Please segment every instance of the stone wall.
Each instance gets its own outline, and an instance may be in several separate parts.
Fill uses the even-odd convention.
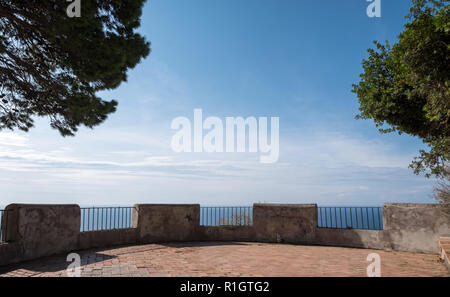
[[[359,248],[382,249],[389,249],[389,245],[387,243],[384,239],[384,231],[372,230],[346,229],[317,228],[315,232],[315,237],[311,244],[320,245],[332,246],[351,247]]]
[[[128,228],[124,229],[103,230],[93,231],[79,232],[78,238],[77,249],[99,248],[104,247],[121,245],[128,244],[133,244],[138,242],[138,233],[136,228]]]
[[[438,237],[450,235],[450,216],[440,205],[413,204],[385,204],[383,208],[384,231],[348,229],[317,228],[317,205],[313,204],[298,205],[286,204],[255,204],[253,208],[253,226],[200,226],[200,208],[199,204],[185,205],[139,204],[134,206],[132,221],[132,228],[111,230],[80,232],[80,209],[78,205],[44,205],[12,204],[7,207],[8,213],[8,223],[4,215],[2,225],[8,224],[6,235],[8,243],[0,245],[0,265],[4,265],[49,255],[84,249],[127,244],[152,243],[176,241],[251,241],[340,246],[376,249],[384,249],[428,253],[439,253]]]
[[[200,223],[200,204],[185,205],[149,204],[139,204],[134,206],[133,221],[133,227],[137,228],[139,242],[144,243],[178,241],[192,241],[197,239]]]
[[[439,253],[439,245],[438,241],[440,236],[445,236],[450,234],[450,213],[444,209],[442,205],[434,204],[417,204],[385,203],[383,209],[384,241],[388,244],[391,249],[395,250],[428,253]]]
[[[317,205],[313,204],[254,204],[253,211],[253,219],[256,236],[256,241],[267,242],[302,243],[310,244],[313,240],[318,221]]]
[[[256,241],[255,230],[254,226],[201,226],[197,235],[197,240],[202,241],[245,241],[247,242]]]
[[[5,207],[8,212],[8,218],[6,234],[6,240],[13,242],[19,242],[21,246],[21,259],[31,259],[48,255],[53,255],[55,251],[60,252],[70,251],[77,247],[77,241],[80,228],[80,209],[78,205],[42,205],[20,204],[12,204]]]

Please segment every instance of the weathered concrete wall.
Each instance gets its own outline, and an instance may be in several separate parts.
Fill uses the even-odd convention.
[[[383,208],[384,239],[393,250],[427,253],[439,253],[439,237],[450,234],[450,214],[444,210],[442,205],[434,204],[414,204],[386,203]]]
[[[256,241],[267,242],[306,243],[311,243],[314,239],[314,234],[317,226],[318,220],[317,205],[313,204],[254,204],[253,211],[253,218]]]
[[[77,249],[84,249],[105,247],[129,244],[133,244],[138,242],[138,233],[136,228],[128,228],[124,229],[103,230],[95,231],[88,231],[79,233],[78,238]]]
[[[252,241],[256,241],[255,230],[253,226],[200,226],[200,232],[198,233],[197,240],[202,241],[248,241],[246,242]]]
[[[20,243],[17,242],[13,243],[4,243],[0,244],[0,266],[6,265],[8,264],[20,262],[24,260],[22,256],[23,256],[23,247]]]
[[[350,247],[361,248],[380,249],[389,248],[385,241],[383,231],[373,230],[345,229],[317,228],[315,233],[315,237],[311,244],[320,245],[335,246]]]
[[[21,243],[22,259],[31,259],[53,254],[72,250],[77,247],[77,238],[80,228],[80,209],[78,205],[42,205],[20,204],[11,204],[6,207],[8,214],[7,230],[6,237],[8,241]]]
[[[188,241],[197,240],[199,235],[200,219],[200,204],[185,205],[149,204],[139,204],[134,206],[133,221],[133,226],[138,229],[138,233],[139,241],[143,243],[178,241]]]
[[[384,231],[317,228],[317,205],[313,204],[298,205],[286,204],[253,204],[253,226],[200,226],[200,208],[199,204],[187,205],[139,204],[134,206],[132,228],[126,229],[80,232],[80,210],[78,205],[44,205],[12,204],[7,207],[8,213],[7,244],[0,244],[0,265],[76,250],[127,244],[180,241],[256,241],[340,246],[377,249],[384,249],[428,253],[439,253],[438,237],[450,234],[450,216],[438,205],[410,204],[385,204],[383,210]]]

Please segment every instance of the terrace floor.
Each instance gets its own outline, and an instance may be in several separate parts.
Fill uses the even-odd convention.
[[[379,253],[381,260],[381,276],[450,276],[444,264],[437,255],[349,248],[259,243],[243,243],[239,242],[223,243],[207,242],[203,243],[181,243],[140,245],[80,251],[81,263],[81,276],[109,277],[114,276],[359,276],[364,277],[369,263],[366,259],[369,253]],[[0,267],[0,276],[67,276],[67,268],[66,255],[54,256],[6,267]]]

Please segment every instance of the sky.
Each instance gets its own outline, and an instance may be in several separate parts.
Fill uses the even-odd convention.
[[[407,166],[424,146],[420,140],[406,135],[380,134],[372,121],[354,119],[358,112],[358,100],[351,90],[362,71],[361,62],[374,40],[394,42],[402,30],[411,0],[381,0],[381,18],[369,18],[365,10],[370,3],[365,0],[327,0],[317,1],[295,0],[214,0],[152,0],[145,4],[140,31],[152,43],[150,56],[128,73],[128,81],[115,90],[99,93],[105,99],[115,99],[119,102],[118,109],[104,124],[93,129],[81,128],[75,137],[61,137],[45,118],[37,119],[34,128],[27,133],[15,131],[0,131],[0,207],[12,203],[77,203],[84,206],[131,205],[138,203],[199,203],[203,205],[250,205],[257,202],[276,203],[315,203],[319,205],[340,206],[345,205],[378,206],[385,202],[410,202],[433,203],[432,192],[434,181],[414,174]],[[202,109],[204,117],[279,117],[279,160],[274,164],[261,164],[258,153],[175,153],[170,146],[175,130],[171,129],[172,120],[180,116],[192,119],[195,108]]]

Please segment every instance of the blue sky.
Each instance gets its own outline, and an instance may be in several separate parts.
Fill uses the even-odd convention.
[[[152,42],[152,54],[129,73],[128,81],[115,90],[100,94],[106,99],[118,99],[119,109],[102,125],[93,130],[82,128],[75,138],[63,138],[49,127],[47,119],[37,119],[35,128],[28,133],[0,131],[0,163],[1,205],[16,202],[43,203],[78,203],[82,205],[130,205],[136,203],[200,203],[204,205],[248,205],[254,202],[303,203],[317,203],[321,205],[380,205],[384,202],[433,202],[431,195],[433,181],[413,174],[407,165],[423,146],[420,140],[404,135],[380,135],[372,122],[353,119],[359,110],[357,100],[350,87],[360,79],[361,61],[374,40],[394,41],[402,29],[411,0],[382,0],[382,18],[368,18],[365,9],[370,4],[364,0],[280,1],[269,0],[221,1],[195,0],[152,0],[145,5],[140,31]],[[280,117],[280,158],[276,164],[261,164],[257,153],[173,153],[169,143],[175,131],[169,128],[173,117],[184,116],[192,119],[194,107],[203,109],[204,116]]]

